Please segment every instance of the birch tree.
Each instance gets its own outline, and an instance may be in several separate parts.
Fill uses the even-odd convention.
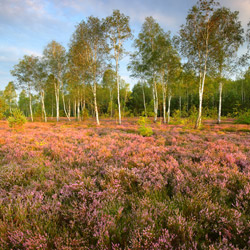
[[[190,10],[186,19],[186,24],[181,26],[180,34],[181,50],[183,54],[188,57],[190,61],[194,64],[197,71],[199,75],[199,106],[197,119],[195,124],[195,128],[199,128],[201,124],[202,112],[202,106],[204,89],[208,63],[210,54],[213,47],[213,42],[211,38],[213,33],[216,26],[216,21],[212,17],[213,14],[218,5],[218,3],[214,0],[198,0],[197,4]]]
[[[103,84],[104,88],[107,88],[109,92],[110,102],[109,101],[110,111],[110,117],[113,117],[113,97],[116,81],[116,72],[110,69],[108,69],[104,72],[103,79]]]
[[[29,97],[29,104],[30,116],[32,123],[33,121],[32,101],[32,90],[34,90],[34,67],[36,60],[37,59],[33,56],[29,56],[25,55],[22,60],[20,60],[18,64],[15,65],[13,71],[12,69],[11,73],[17,80],[17,86],[22,89],[27,90]]]
[[[64,47],[60,44],[55,41],[53,41],[47,45],[43,52],[49,73],[53,75],[55,77],[54,86],[55,91],[56,107],[56,118],[58,122],[59,120],[59,111],[60,91],[63,85],[63,76],[65,72],[66,56],[66,52]],[[65,108],[64,95],[62,91],[62,96],[65,114],[69,120],[69,116]]]
[[[17,96],[15,89],[15,86],[13,82],[9,82],[7,86],[6,86],[4,91],[3,92],[3,97],[8,105],[10,110],[10,112],[12,112],[12,108],[15,104],[16,103],[15,100]]]
[[[105,25],[107,30],[107,35],[109,39],[109,45],[111,49],[113,52],[112,57],[115,61],[116,80],[117,86],[117,98],[118,106],[119,124],[121,124],[121,108],[120,93],[119,72],[119,62],[125,54],[124,42],[130,38],[132,37],[131,29],[129,23],[129,17],[125,15],[118,10],[114,10],[112,16],[108,16],[105,21]]]
[[[74,34],[73,37],[75,45],[79,45],[79,56],[83,60],[82,62],[85,68],[83,74],[87,74],[87,80],[91,83],[93,96],[94,108],[96,119],[97,124],[100,124],[99,120],[99,116],[97,102],[97,87],[98,81],[103,73],[105,64],[105,59],[107,51],[108,51],[106,38],[105,33],[105,26],[103,21],[96,17],[90,16],[87,21],[88,22],[83,21],[78,25]]]
[[[47,83],[48,75],[47,75],[45,62],[40,58],[36,57],[34,63],[33,69],[34,87],[38,92],[40,95],[42,107],[42,112],[44,117],[44,121],[47,122],[47,117],[45,105],[45,88]]]
[[[171,86],[176,79],[177,71],[177,70],[180,66],[180,58],[177,51],[176,50],[173,46],[173,43],[170,37],[170,33],[165,33],[166,32],[163,33],[157,37],[156,44],[156,56],[155,54],[156,60],[158,73],[159,73],[161,77],[160,77],[162,85],[163,109],[163,122],[165,123],[169,123],[170,121],[170,110],[172,95],[172,88]],[[167,92],[168,98],[168,102],[167,121],[166,118],[166,93]]]
[[[152,87],[154,107],[154,122],[158,121],[157,120],[158,112],[158,94],[157,87],[158,67],[157,46],[157,41],[158,37],[164,33],[163,30],[157,22],[151,17],[147,17],[145,21],[139,34],[137,39],[135,39],[134,46],[137,50],[132,54],[129,69],[136,72],[138,74],[144,74],[146,78],[150,79],[152,83]]]
[[[211,52],[213,59],[213,64],[215,71],[218,76],[219,82],[219,94],[218,117],[217,121],[219,125],[221,121],[222,96],[223,85],[223,80],[224,74],[230,70],[230,66],[233,62],[237,51],[242,44],[244,40],[243,35],[244,30],[242,28],[241,23],[238,19],[238,11],[232,12],[227,8],[224,7],[217,9],[214,13],[212,17],[212,21],[216,23],[216,28],[214,32],[211,37],[213,43],[213,49]]]

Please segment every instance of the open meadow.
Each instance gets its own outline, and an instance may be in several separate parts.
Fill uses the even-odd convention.
[[[223,124],[219,125],[206,123],[202,129],[198,130],[176,125],[150,124],[153,130],[153,136],[144,137],[139,134],[136,119],[127,119],[120,125],[116,125],[114,121],[104,120],[99,127],[92,121],[66,123],[68,122],[28,123],[20,130],[10,129],[6,121],[0,121],[0,249],[250,249],[250,125]]]

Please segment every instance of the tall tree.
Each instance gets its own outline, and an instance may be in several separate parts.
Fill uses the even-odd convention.
[[[125,53],[124,44],[125,41],[132,37],[131,29],[129,23],[129,17],[125,15],[118,10],[114,10],[112,16],[108,16],[106,19],[106,23],[105,23],[107,30],[107,35],[109,39],[110,48],[114,51],[113,52],[112,58],[116,61],[115,62],[117,89],[118,112],[119,116],[119,124],[121,124],[121,112],[120,95],[119,74],[119,60],[123,57]]]
[[[43,59],[37,57],[34,63],[33,70],[34,86],[35,90],[39,93],[41,99],[42,111],[44,117],[44,121],[47,122],[47,116],[45,106],[45,90],[47,82],[48,76],[47,72],[46,71],[46,65]]]
[[[103,87],[108,89],[109,93],[110,101],[110,116],[113,117],[113,97],[115,85],[117,83],[116,78],[116,71],[115,73],[112,69],[108,69],[104,72],[103,79]]]
[[[164,33],[163,30],[157,22],[151,17],[147,17],[145,21],[139,34],[137,39],[135,39],[134,46],[136,50],[131,57],[131,61],[129,69],[130,69],[137,74],[143,74],[149,79],[151,79],[152,85],[154,105],[154,121],[157,122],[158,108],[158,100],[157,81],[157,77],[158,69],[157,64],[158,64],[157,41],[158,37]]]
[[[66,58],[66,52],[64,47],[60,44],[55,41],[53,41],[48,44],[44,50],[43,54],[44,54],[45,61],[47,65],[49,73],[53,75],[55,77],[54,84],[55,93],[56,105],[56,113],[57,121],[59,121],[59,109],[60,89],[62,88],[63,84],[63,76],[65,72]],[[62,91],[62,95],[64,108],[65,113],[69,120],[68,114],[65,108],[64,95]]]
[[[13,82],[9,82],[5,89],[3,93],[3,96],[7,103],[9,107],[11,113],[12,109],[12,108],[15,104],[16,103],[15,100],[17,96],[15,89],[15,86]]]
[[[25,90],[22,90],[20,94],[19,93],[18,105],[19,109],[26,115],[24,116],[28,116],[29,110],[29,97],[27,95]]]
[[[180,67],[180,58],[177,51],[176,50],[173,45],[173,43],[170,37],[170,33],[166,33],[164,32],[157,37],[156,42],[156,51],[155,56],[157,64],[157,70],[161,77],[162,86],[163,104],[163,120],[165,124],[168,120],[168,124],[170,121],[170,109],[172,94],[172,88],[171,86],[176,79],[177,72]],[[166,119],[166,91],[168,91],[168,118],[166,122]]]
[[[81,59],[85,66],[85,72],[87,76],[88,81],[92,83],[92,91],[94,99],[94,108],[96,119],[97,124],[100,125],[99,119],[99,115],[97,103],[97,85],[100,78],[104,70],[106,53],[107,53],[107,43],[105,35],[105,26],[102,20],[96,17],[90,16],[87,21],[88,22],[83,21],[78,25],[75,32],[73,36],[75,46],[79,46],[77,47],[80,48],[79,57],[83,57]]]
[[[199,75],[199,108],[198,115],[195,126],[197,128],[199,128],[201,124],[203,96],[208,63],[210,54],[213,47],[214,40],[212,39],[212,35],[216,28],[216,22],[218,21],[212,18],[214,12],[218,4],[215,0],[198,0],[197,4],[190,10],[186,19],[186,24],[182,26],[180,31],[181,45],[181,49],[183,54],[188,57],[190,61],[194,64],[197,71]]]
[[[29,104],[31,121],[33,122],[32,100],[32,90],[34,90],[34,66],[36,62],[36,58],[33,56],[29,56],[25,55],[23,59],[19,61],[19,63],[18,64],[14,66],[14,70],[11,71],[11,74],[15,77],[17,78],[17,85],[22,89],[24,89],[28,91],[29,99]]]
[[[214,62],[213,65],[219,79],[219,95],[218,118],[218,122],[219,124],[221,121],[222,93],[223,87],[223,80],[224,74],[229,70],[229,66],[232,65],[233,60],[234,62],[235,55],[240,45],[242,45],[244,41],[243,35],[244,31],[241,25],[241,23],[238,19],[238,11],[232,12],[227,8],[223,7],[216,10],[213,14],[211,20],[216,23],[216,28],[214,32],[211,37],[213,44],[214,49],[210,52]]]

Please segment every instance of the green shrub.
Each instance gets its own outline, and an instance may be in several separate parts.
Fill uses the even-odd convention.
[[[27,121],[25,116],[24,116],[23,112],[18,109],[13,109],[11,113],[11,115],[8,119],[9,127],[13,128],[14,127],[22,127],[26,122]]]
[[[216,119],[218,115],[218,113],[217,108],[211,108],[205,107],[202,112],[202,116],[205,118],[210,119],[208,118],[215,119]]]
[[[250,110],[245,110],[247,111],[243,111],[239,113],[237,118],[235,122],[237,124],[250,124]]]
[[[196,107],[194,106],[192,106],[189,111],[189,117],[188,118],[191,123],[194,123],[196,120],[198,115],[198,111]]]
[[[138,130],[140,134],[141,135],[145,137],[151,136],[153,133],[152,129],[149,124],[151,122],[145,117],[140,117],[140,118],[137,123],[140,125],[140,126]]]
[[[87,120],[89,118],[89,114],[87,110],[88,109],[85,109],[81,111],[81,116],[83,121]]]

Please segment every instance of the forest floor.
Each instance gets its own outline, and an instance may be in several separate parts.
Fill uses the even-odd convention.
[[[202,129],[196,130],[186,125],[165,125],[159,122],[150,124],[154,135],[145,138],[139,134],[137,120],[133,118],[124,120],[122,126],[109,119],[101,120],[101,126],[96,126],[93,120],[81,122],[27,122],[22,129],[10,129],[6,121],[0,121],[0,249],[250,249],[250,125],[236,125],[229,119],[218,125],[213,121],[205,121]]]

